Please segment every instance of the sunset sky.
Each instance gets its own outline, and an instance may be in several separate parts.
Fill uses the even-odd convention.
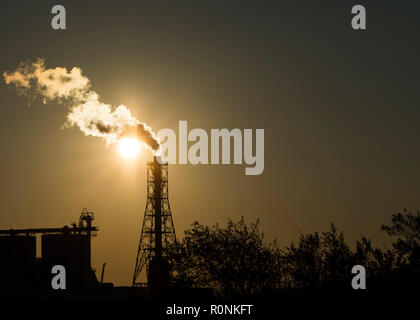
[[[23,61],[45,58],[47,67],[80,67],[102,100],[113,105],[125,104],[137,119],[145,122],[155,130],[170,128],[177,132],[179,120],[187,120],[189,128],[265,129],[265,171],[259,176],[244,176],[245,165],[170,165],[169,170],[169,196],[178,238],[195,220],[210,225],[244,217],[250,222],[259,219],[267,240],[277,238],[282,247],[297,239],[300,232],[325,231],[333,221],[351,243],[362,235],[370,236],[378,247],[389,247],[388,237],[380,231],[380,225],[388,222],[391,214],[405,207],[414,210],[420,209],[420,133],[419,116],[420,26],[418,1],[176,1],[60,1],[67,11],[67,31],[56,31],[51,28],[51,8],[57,1],[7,1],[0,3],[0,72],[12,71]],[[84,136],[78,129],[63,129],[67,109],[56,102],[44,104],[39,97],[31,103],[0,79],[0,229],[62,226],[77,220],[83,207],[95,212],[95,224],[99,226],[99,233],[92,243],[93,266],[99,274],[103,262],[107,263],[105,279],[118,285],[130,285],[132,277],[146,201],[146,162],[152,159],[151,152],[144,150],[135,158],[123,158],[115,145],[107,146],[101,139]],[[367,7],[367,30],[357,32],[351,28],[351,7],[359,2]]]

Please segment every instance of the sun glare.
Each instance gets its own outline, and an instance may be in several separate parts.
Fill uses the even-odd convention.
[[[131,158],[136,156],[139,152],[141,148],[141,144],[137,139],[129,138],[123,138],[119,140],[119,150],[122,156],[127,158]]]

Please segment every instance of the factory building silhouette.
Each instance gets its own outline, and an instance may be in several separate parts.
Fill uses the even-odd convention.
[[[103,266],[100,282],[91,266],[91,238],[97,235],[99,228],[93,225],[94,213],[84,208],[77,223],[59,228],[16,229],[0,230],[0,296],[7,290],[51,290],[52,268],[56,265],[64,265],[66,272],[66,291],[75,291],[105,289],[109,290],[113,287],[112,283],[102,284],[105,264]],[[154,160],[147,163],[147,199],[132,283],[132,289],[143,292],[148,289],[155,289],[159,292],[169,288],[169,271],[168,248],[176,243],[175,230],[168,197],[168,164],[161,164],[155,156]],[[41,235],[41,257],[37,259],[36,252],[36,235]]]
[[[94,218],[93,213],[83,209],[78,222],[71,225],[60,228],[15,229],[0,230],[0,254],[1,258],[0,269],[0,289],[16,289],[20,288],[45,289],[51,288],[52,268],[56,265],[62,265],[66,271],[66,287],[70,290],[79,290],[95,286],[98,282],[91,266],[91,237],[95,236],[98,228],[92,225]],[[36,257],[36,234],[41,234],[41,258]]]

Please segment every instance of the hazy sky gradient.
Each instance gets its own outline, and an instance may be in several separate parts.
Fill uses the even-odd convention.
[[[167,128],[177,129],[179,120],[187,120],[189,128],[265,128],[265,170],[262,176],[244,176],[244,166],[174,165],[169,168],[169,190],[176,231],[178,236],[195,220],[205,224],[224,223],[227,217],[237,220],[244,215],[249,222],[259,218],[268,239],[278,238],[282,246],[297,238],[298,232],[324,231],[333,220],[351,242],[362,234],[372,237],[378,247],[387,244],[387,237],[379,231],[380,224],[387,222],[391,213],[404,208],[418,209],[420,188],[419,57],[420,6],[417,1],[219,1],[74,1],[60,1],[67,9],[67,31],[53,31],[50,25],[53,1],[2,1],[0,5],[1,72],[14,70],[21,61],[45,57],[47,67],[80,67],[104,102],[129,107],[137,118],[156,129]],[[107,262],[105,280],[126,285],[131,281],[146,200],[146,161],[151,159],[150,152],[145,152],[135,160],[122,159],[115,146],[107,148],[101,139],[83,136],[78,129],[62,130],[67,110],[56,103],[43,104],[39,98],[28,107],[26,99],[0,81],[0,136],[0,228],[46,227],[61,226],[77,220],[83,206],[94,211],[100,235],[93,240],[93,264],[99,274],[102,262]],[[353,31],[350,26],[352,5],[366,4],[368,30],[361,32]]]

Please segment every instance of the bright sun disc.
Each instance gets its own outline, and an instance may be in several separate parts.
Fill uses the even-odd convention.
[[[137,139],[129,138],[123,138],[119,140],[119,150],[122,156],[129,158],[135,157],[139,152],[141,148],[141,144]]]

